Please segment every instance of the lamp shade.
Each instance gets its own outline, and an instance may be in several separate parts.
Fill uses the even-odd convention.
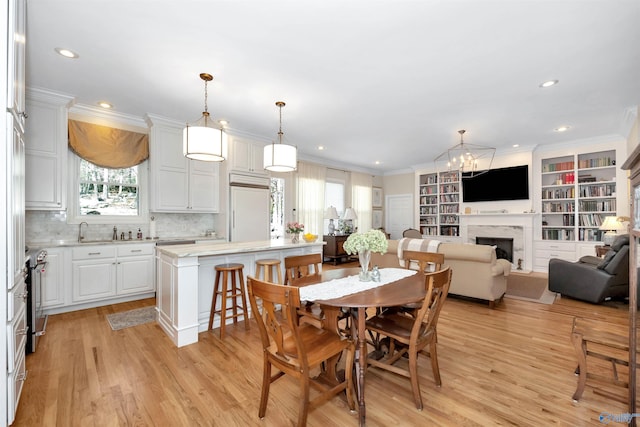
[[[606,216],[604,222],[600,225],[599,230],[614,231],[618,231],[623,229],[624,227],[622,223],[614,216]]]
[[[327,219],[339,219],[339,216],[335,207],[333,206],[331,206],[327,208],[324,214],[324,218]]]
[[[350,207],[346,209],[342,219],[345,220],[357,220],[357,216],[355,210],[352,208]]]
[[[188,158],[195,160],[208,161],[225,161],[225,156],[226,134],[220,130],[209,126],[191,126],[187,125],[183,131],[183,155]]]
[[[264,162],[263,164],[265,169],[276,172],[286,172],[295,171],[297,168],[297,149],[295,146],[281,143],[273,143],[264,147]]]

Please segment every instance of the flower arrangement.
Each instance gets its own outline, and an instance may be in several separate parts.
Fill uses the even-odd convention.
[[[303,232],[304,228],[304,224],[303,224],[296,222],[287,222],[286,227],[287,233],[291,234],[295,234]]]
[[[363,233],[356,233],[349,235],[349,236],[343,246],[344,249],[347,254],[356,254],[368,250],[372,252],[384,254],[387,250],[388,242],[385,235],[382,231],[373,229]]]

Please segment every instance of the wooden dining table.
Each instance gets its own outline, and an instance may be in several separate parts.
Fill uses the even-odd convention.
[[[325,307],[325,313],[328,323],[328,327],[337,330],[337,313],[340,308],[349,308],[354,318],[352,325],[353,336],[357,337],[357,362],[355,366],[359,417],[359,426],[366,426],[365,389],[365,376],[367,365],[366,314],[367,308],[376,308],[396,306],[423,300],[426,294],[425,275],[419,271],[416,274],[367,290],[332,299],[312,301]],[[360,268],[346,268],[323,271],[319,274],[298,279],[291,284],[301,287],[355,275],[360,272]],[[385,274],[382,269],[381,274]]]

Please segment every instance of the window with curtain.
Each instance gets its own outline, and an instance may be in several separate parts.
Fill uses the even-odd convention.
[[[122,223],[139,223],[146,222],[147,208],[146,200],[147,160],[149,154],[147,134],[103,126],[69,119],[69,143],[72,171],[70,181],[68,223],[78,223],[82,221],[101,224]]]
[[[340,217],[343,215],[345,209],[344,205],[345,195],[345,183],[334,181],[327,179],[325,186],[325,210],[330,206],[335,207],[337,212]],[[325,219],[323,226],[323,231],[328,233],[328,228],[329,220]],[[337,228],[338,224],[338,220],[334,220],[334,224]]]
[[[299,162],[297,173],[297,198],[298,214],[296,220],[305,225],[305,233],[311,233],[319,235],[323,234],[325,202],[324,196],[325,192],[326,167],[303,162]]]
[[[358,228],[358,232],[365,232],[371,229],[372,225],[372,193],[373,179],[371,175],[353,172],[351,174],[352,198],[352,207],[355,211],[357,216],[356,225]]]

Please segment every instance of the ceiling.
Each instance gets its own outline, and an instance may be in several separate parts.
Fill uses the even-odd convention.
[[[640,3],[636,0],[534,0],[314,1],[27,0],[27,86],[43,88],[75,96],[76,103],[95,106],[101,99],[112,103],[116,112],[142,117],[149,113],[194,123],[204,109],[204,83],[198,75],[205,71],[215,77],[208,87],[208,109],[214,119],[229,120],[229,132],[254,137],[266,143],[277,138],[279,115],[275,101],[286,101],[281,116],[285,142],[298,146],[299,158],[386,174],[429,163],[443,151],[459,142],[458,129],[466,129],[466,143],[498,147],[498,154],[509,152],[513,144],[529,147],[610,135],[627,136],[629,116],[640,103]],[[59,46],[79,53],[78,59],[63,58],[53,50]],[[540,88],[541,82],[557,78],[556,86]],[[553,130],[563,124],[571,128],[562,134]]]

